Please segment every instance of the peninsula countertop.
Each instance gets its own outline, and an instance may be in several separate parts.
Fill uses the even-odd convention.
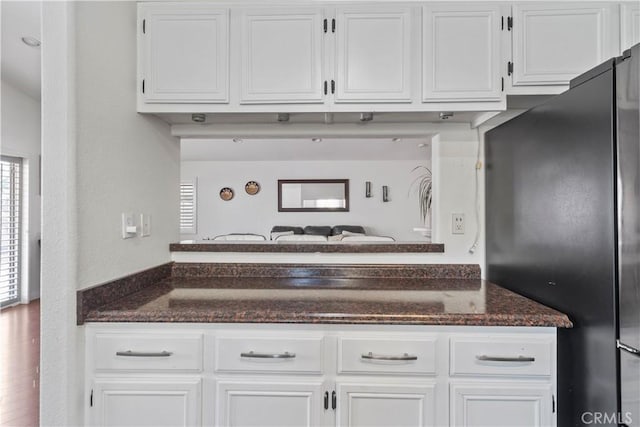
[[[336,277],[182,277],[168,276],[137,291],[115,299],[106,304],[87,309],[78,322],[166,322],[253,323],[400,324],[425,325],[518,326],[572,327],[572,324],[566,315],[491,283],[475,278],[460,278],[370,277],[366,278]]]

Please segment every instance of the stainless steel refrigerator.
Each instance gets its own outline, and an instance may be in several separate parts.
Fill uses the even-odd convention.
[[[558,333],[558,426],[615,425],[640,426],[640,45],[636,45],[619,58],[615,58],[574,79],[568,91],[487,132],[485,141],[486,171],[487,276],[489,280],[568,314],[574,324],[573,329],[560,329]]]

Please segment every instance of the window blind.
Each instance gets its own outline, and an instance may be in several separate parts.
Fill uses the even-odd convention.
[[[1,223],[0,232],[0,306],[12,304],[19,301],[20,295],[20,288],[21,210],[22,170],[22,159],[5,156],[2,156],[0,170],[1,181],[0,198]]]
[[[181,182],[180,187],[180,230],[181,234],[196,234],[197,231],[196,202],[197,182],[194,178],[193,180],[186,180]]]

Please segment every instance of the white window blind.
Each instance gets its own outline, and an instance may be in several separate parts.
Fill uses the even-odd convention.
[[[1,183],[0,209],[1,213],[0,242],[0,306],[12,304],[19,301],[20,295],[20,254],[21,244],[20,240],[21,226],[21,200],[22,178],[22,159],[12,157],[2,156],[0,169]]]
[[[196,200],[197,186],[197,179],[185,180],[181,182],[180,187],[180,230],[181,234],[196,234],[197,230]]]

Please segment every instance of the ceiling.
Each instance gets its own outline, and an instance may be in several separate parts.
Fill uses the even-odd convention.
[[[396,141],[389,138],[326,138],[315,142],[310,139],[243,139],[236,142],[232,139],[181,139],[181,161],[284,161],[325,160],[335,161],[344,160],[411,160],[422,159],[429,160],[431,156],[431,137],[423,138],[401,138]]]
[[[1,9],[1,76],[3,81],[25,93],[36,100],[40,100],[41,95],[41,49],[28,46],[21,41],[22,37],[29,36],[41,40],[41,2],[32,0],[14,1],[1,0]]]

